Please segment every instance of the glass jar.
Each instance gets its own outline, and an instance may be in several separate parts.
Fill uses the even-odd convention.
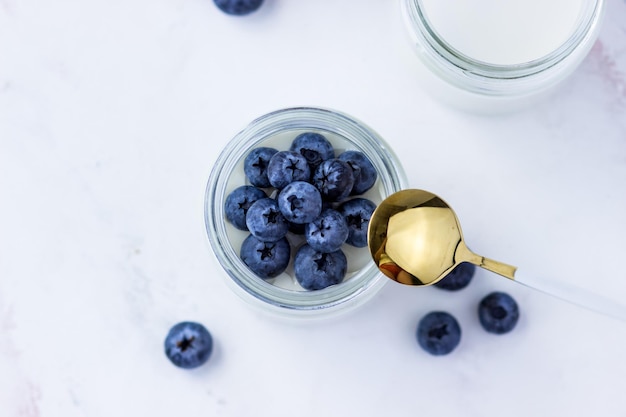
[[[507,2],[492,0],[401,0],[402,13],[412,45],[419,58],[421,75],[427,89],[436,96],[457,107],[478,112],[497,112],[524,108],[549,94],[575,70],[590,50],[598,36],[605,0],[562,0],[542,1],[526,2]]]
[[[243,163],[246,156],[254,147],[267,146],[287,151],[295,135],[307,131],[322,133],[333,145],[337,153],[348,149],[361,151],[370,159],[377,171],[378,177],[374,185],[364,196],[377,204],[390,194],[405,188],[407,182],[399,161],[390,148],[377,133],[358,120],[337,111],[327,109],[302,107],[282,109],[265,115],[253,121],[233,138],[222,151],[213,167],[207,183],[205,195],[205,224],[208,237],[212,249],[227,275],[227,281],[235,292],[245,300],[265,311],[278,313],[284,316],[303,317],[324,316],[360,305],[376,293],[389,280],[381,274],[371,258],[367,248],[342,247],[348,259],[348,274],[342,283],[320,290],[308,291],[300,287],[294,279],[292,263],[295,251],[293,246],[298,244],[298,237],[289,233],[287,237],[292,245],[292,260],[286,271],[271,282],[265,281],[254,274],[238,256],[241,243],[248,233],[237,229],[226,221],[224,205],[227,195],[237,187],[249,183],[244,174]]]

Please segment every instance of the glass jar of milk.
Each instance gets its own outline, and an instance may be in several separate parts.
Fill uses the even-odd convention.
[[[403,13],[410,37],[422,64],[424,84],[438,96],[458,107],[481,112],[512,110],[524,107],[554,90],[557,85],[573,72],[590,50],[598,34],[605,0],[401,0]]]

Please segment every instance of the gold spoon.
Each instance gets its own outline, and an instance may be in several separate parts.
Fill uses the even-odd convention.
[[[380,203],[370,218],[368,233],[368,245],[373,259],[383,274],[392,279],[403,284],[420,286],[431,285],[442,279],[461,262],[469,262],[510,279],[562,299],[592,310],[614,317],[626,320],[626,307],[615,301],[568,284],[544,279],[543,280],[520,274],[516,267],[475,254],[466,246],[457,216],[444,200],[431,192],[415,189],[407,189],[393,194]]]

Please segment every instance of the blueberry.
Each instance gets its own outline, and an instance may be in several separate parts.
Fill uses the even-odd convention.
[[[291,151],[279,151],[270,159],[267,170],[267,173],[270,184],[274,187],[281,189],[290,183],[296,181],[309,181],[311,173],[309,166],[305,157],[299,153]]]
[[[435,356],[445,355],[451,352],[457,347],[460,342],[461,336],[461,329],[457,321],[451,314],[441,311],[435,311],[427,314],[420,320],[417,327],[416,336],[419,345],[427,352]]]
[[[286,238],[282,238],[274,242],[263,242],[250,234],[241,245],[240,256],[244,263],[260,278],[267,279],[275,277],[283,272],[288,265],[290,258],[290,245]]]
[[[320,191],[324,199],[328,201],[340,201],[349,196],[354,184],[354,178],[352,168],[345,162],[335,158],[323,161],[317,168],[313,176],[313,183]]]
[[[246,15],[255,11],[263,4],[263,0],[214,0],[214,4],[222,11],[227,14],[239,16]]]
[[[225,213],[227,220],[231,222],[235,227],[241,230],[248,230],[246,223],[246,214],[251,205],[258,200],[267,197],[264,191],[253,186],[245,185],[237,188],[228,195],[225,202]]]
[[[347,260],[345,254],[340,250],[329,253],[324,253],[317,251],[307,244],[304,244],[296,253],[294,261],[294,269],[296,279],[301,286],[308,290],[317,290],[325,288],[332,285],[339,284],[344,279],[347,269]]]
[[[370,189],[374,184],[377,178],[377,171],[372,163],[362,152],[350,150],[342,153],[337,158],[348,163],[353,170],[354,180],[354,184],[351,193],[353,195],[359,195],[364,193]]]
[[[246,216],[246,224],[252,235],[263,241],[275,241],[284,237],[288,231],[289,225],[287,221],[281,212],[276,201],[271,198],[264,198],[257,201],[251,205]]]
[[[509,294],[502,292],[492,292],[483,298],[479,304],[478,313],[480,322],[483,328],[488,332],[496,334],[503,334],[511,331],[517,324],[519,317],[519,309],[517,303]]]
[[[325,209],[316,219],[311,222],[306,224],[305,231],[305,238],[307,243],[315,250],[326,253],[333,252],[341,248],[342,244],[346,241],[349,232],[348,227],[342,214],[335,210],[331,209]]]
[[[372,214],[376,207],[375,203],[365,198],[356,198],[346,201],[339,206],[338,210],[344,217],[349,230],[349,235],[345,242],[356,247],[363,247],[367,246],[367,235],[369,223]]]
[[[322,208],[322,198],[320,193],[317,188],[308,182],[300,181],[295,181],[285,186],[278,195],[277,199],[278,205],[282,213],[288,221],[302,224],[310,222],[319,216]]]
[[[290,150],[297,152],[303,155],[313,170],[323,161],[329,159],[334,158],[334,149],[331,143],[321,134],[313,132],[307,132],[299,135],[295,138],[290,147]]]
[[[266,188],[271,187],[267,174],[267,167],[272,156],[279,151],[275,149],[267,147],[259,147],[254,149],[248,154],[244,160],[244,172],[251,184],[257,187]]]
[[[456,291],[465,288],[473,278],[476,268],[474,264],[467,262],[463,262],[458,265],[442,279],[434,284],[435,287],[450,291]]]
[[[198,367],[205,363],[209,358],[213,349],[213,340],[211,335],[207,329],[201,324],[193,322],[180,322],[172,327],[169,331],[165,339],[164,344],[165,354],[173,364],[181,368],[190,369]]]

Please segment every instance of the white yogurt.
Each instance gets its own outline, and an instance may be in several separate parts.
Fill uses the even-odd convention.
[[[422,8],[434,31],[453,48],[473,59],[492,64],[509,65],[525,63],[544,57],[564,44],[574,32],[579,23],[585,0],[421,0]]]

